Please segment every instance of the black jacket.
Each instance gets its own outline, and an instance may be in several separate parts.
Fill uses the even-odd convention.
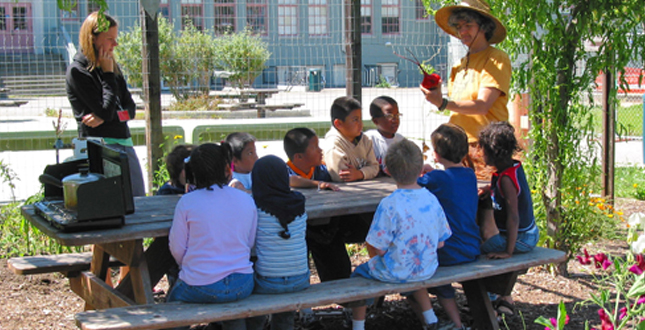
[[[131,137],[127,122],[120,122],[117,113],[121,108],[128,111],[131,119],[135,118],[136,107],[123,76],[110,72],[103,72],[100,68],[96,68],[90,72],[87,68],[89,64],[88,59],[79,50],[67,70],[66,77],[66,88],[68,97],[74,112],[78,125],[79,137],[85,137],[89,136],[98,137],[123,138]],[[105,121],[94,129],[81,123],[83,117],[91,112]]]

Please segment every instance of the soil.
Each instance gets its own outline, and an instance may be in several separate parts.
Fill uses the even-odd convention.
[[[20,276],[14,274],[7,269],[6,260],[0,260],[0,307],[0,329],[76,329],[74,315],[83,310],[84,302],[70,290],[67,279],[59,274]],[[519,277],[513,292],[517,314],[506,320],[507,326],[502,328],[515,329],[544,330],[543,326],[538,325],[533,322],[538,316],[553,317],[557,316],[557,307],[560,301],[564,301],[570,317],[566,330],[584,330],[587,319],[591,327],[599,328],[597,309],[594,305],[585,305],[579,304],[590,298],[589,294],[597,290],[588,271],[573,259],[568,265],[569,277],[554,276],[545,268],[534,268]],[[387,296],[381,307],[372,307],[369,312],[366,328],[374,330],[409,329],[420,329],[420,325],[415,318],[404,300],[398,295]],[[337,306],[326,306],[315,309],[316,321],[305,326],[297,318],[296,329],[320,330],[325,329],[343,329],[347,324],[347,315]],[[628,248],[627,244],[620,240],[605,240],[585,246],[590,253],[604,252],[610,254],[624,254]],[[637,212],[645,212],[645,201],[626,199],[617,201],[616,208],[624,213],[625,220],[630,214]],[[468,315],[466,299],[458,285],[457,298],[465,324],[471,325]],[[167,282],[163,281],[156,287],[156,296],[162,301],[167,288]],[[194,329],[210,330],[220,328],[215,325],[197,325]],[[438,304],[434,301],[436,314],[441,318],[447,318]],[[352,262],[356,265],[363,261],[358,257]]]

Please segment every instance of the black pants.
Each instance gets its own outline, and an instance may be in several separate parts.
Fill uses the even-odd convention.
[[[318,273],[321,282],[345,278],[349,278],[351,271],[351,262],[345,246],[346,243],[363,243],[369,230],[374,213],[366,213],[364,214],[332,217],[329,224],[316,226],[307,226],[307,244]]]

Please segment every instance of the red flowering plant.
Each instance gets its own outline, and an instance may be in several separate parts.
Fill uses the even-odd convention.
[[[599,308],[598,313],[601,324],[599,328],[591,328],[595,330],[609,330],[632,329],[645,330],[645,259],[642,253],[634,255],[630,250],[625,257],[615,257],[602,253],[591,255],[584,248],[583,255],[576,257],[581,264],[590,266],[595,283],[599,289],[597,293],[591,293],[585,304],[596,304]],[[553,328],[559,330],[563,328]]]

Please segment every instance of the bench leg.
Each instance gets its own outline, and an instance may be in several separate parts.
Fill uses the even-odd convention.
[[[468,301],[472,316],[474,320],[473,329],[486,330],[500,330],[496,316],[487,292],[484,281],[481,279],[477,279],[471,281],[463,282],[462,285]]]

